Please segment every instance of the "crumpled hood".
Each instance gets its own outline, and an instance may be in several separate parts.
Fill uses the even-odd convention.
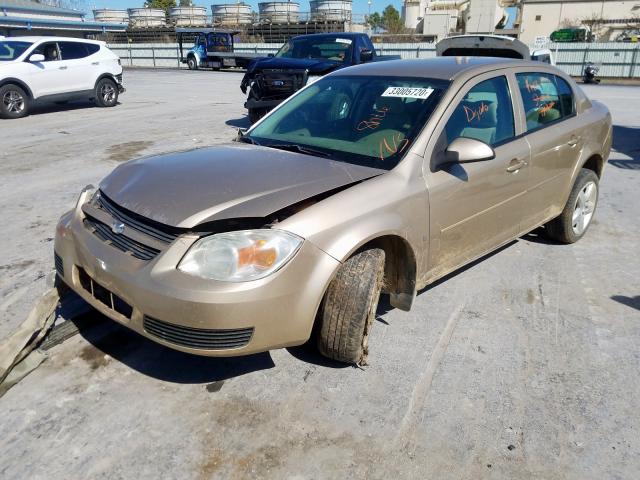
[[[256,72],[265,69],[307,69],[311,73],[321,73],[340,65],[340,63],[336,61],[316,59],[304,59],[286,58],[272,57],[260,59],[253,63],[249,69],[250,72]]]
[[[170,226],[192,228],[199,224],[215,220],[235,218],[264,217],[293,204],[325,192],[382,174],[384,170],[354,165],[323,158],[241,143],[234,143],[214,147],[148,157],[128,162],[119,166],[101,182],[100,189],[117,204],[142,216]]]

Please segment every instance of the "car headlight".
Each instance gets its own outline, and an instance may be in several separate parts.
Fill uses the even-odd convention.
[[[87,202],[90,199],[94,196],[96,192],[96,188],[92,185],[86,185],[82,190],[77,200],[75,208],[77,209]]]
[[[260,279],[272,274],[288,262],[296,254],[304,239],[285,231],[269,229],[254,230],[236,231],[211,235],[198,240],[187,252],[178,265],[178,269],[185,273],[207,279],[234,282],[241,282]]]

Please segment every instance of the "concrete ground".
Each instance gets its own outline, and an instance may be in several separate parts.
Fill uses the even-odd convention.
[[[371,365],[361,369],[337,366],[303,347],[232,359],[197,358],[160,347],[91,312],[84,316],[82,333],[51,350],[48,361],[0,399],[0,478],[271,478],[604,479],[636,479],[640,470],[640,281],[640,196],[637,191],[640,180],[640,97],[637,87],[599,85],[585,88],[590,96],[608,104],[615,122],[614,152],[607,167],[595,220],[586,237],[573,246],[550,244],[534,232],[420,293],[410,314],[381,305],[371,339]],[[52,265],[52,238],[57,217],[72,205],[84,184],[96,183],[119,162],[143,155],[218,143],[233,136],[235,126],[246,126],[239,74],[227,72],[126,71],[127,92],[117,108],[103,110],[84,104],[45,108],[26,119],[0,123],[4,147],[0,153],[0,203],[4,232],[0,240],[0,340],[19,324],[45,286],[44,276]]]

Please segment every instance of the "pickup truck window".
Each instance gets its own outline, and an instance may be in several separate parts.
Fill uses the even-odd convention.
[[[19,41],[0,41],[0,61],[9,61],[17,59],[21,55],[33,44],[29,42]]]
[[[247,135],[249,141],[276,148],[284,146],[299,146],[306,150],[344,162],[390,170],[401,160],[430,116],[448,85],[447,81],[418,78],[390,77],[328,76],[306,88],[252,129]]]
[[[280,58],[313,59],[321,59],[332,60],[341,62],[351,57],[352,39],[343,38],[300,38],[293,39],[283,45],[275,56]]]
[[[459,137],[473,138],[489,145],[494,145],[512,138],[515,134],[513,109],[506,77],[500,76],[480,83],[471,88],[456,108],[447,123],[445,128],[448,144]]]

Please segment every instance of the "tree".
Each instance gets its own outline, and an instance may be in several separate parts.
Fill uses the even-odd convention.
[[[189,7],[193,6],[193,4],[192,0],[179,0],[179,6],[182,7]]]
[[[382,26],[382,19],[379,13],[375,12],[370,15],[369,15],[367,19],[367,23],[374,29],[381,28]]]
[[[166,12],[171,8],[176,7],[176,0],[147,0],[144,4],[145,7],[150,8],[160,9]]]
[[[396,34],[404,32],[405,28],[399,13],[397,9],[392,5],[388,5],[384,10],[381,17],[381,22],[383,26],[389,33]]]

